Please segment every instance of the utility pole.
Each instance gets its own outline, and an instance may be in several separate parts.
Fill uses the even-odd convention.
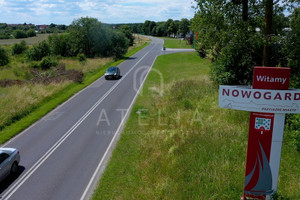
[[[271,66],[271,50],[272,52],[271,46],[271,42],[272,26],[273,8],[273,0],[265,0],[265,36],[265,40],[263,56],[263,66]]]

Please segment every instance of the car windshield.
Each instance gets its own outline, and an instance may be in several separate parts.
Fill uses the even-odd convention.
[[[114,67],[110,68],[109,69],[108,67],[107,72],[112,73],[116,72],[116,68]]]

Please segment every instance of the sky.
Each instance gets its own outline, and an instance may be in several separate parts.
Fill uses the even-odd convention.
[[[67,25],[71,24],[73,20],[82,17],[93,17],[104,23],[142,23],[146,20],[156,21],[154,22],[163,21],[167,21],[168,19],[179,20],[186,18],[190,19],[194,17],[195,10],[191,7],[195,4],[193,0],[80,0],[4,0],[0,0],[0,23],[16,24],[23,23],[31,23],[36,25],[53,23],[56,24],[63,24]]]

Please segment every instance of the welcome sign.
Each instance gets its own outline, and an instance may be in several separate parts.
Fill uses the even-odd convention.
[[[256,112],[275,113],[300,113],[300,90],[271,90],[251,89],[250,87],[234,86],[220,86],[219,91],[219,107],[248,111]]]
[[[245,86],[219,86],[219,106],[225,108],[248,111],[250,111],[250,117],[248,141],[246,165],[245,175],[244,190],[242,199],[254,198],[255,199],[270,199],[271,195],[275,193],[277,189],[283,133],[285,117],[285,113],[300,113],[300,90],[289,90],[290,68],[260,67],[255,67],[254,71],[252,88]]]

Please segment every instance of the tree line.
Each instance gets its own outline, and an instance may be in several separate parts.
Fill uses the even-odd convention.
[[[161,36],[174,37],[181,37],[185,38],[186,34],[190,32],[190,20],[184,18],[180,20],[178,20],[168,19],[167,21],[157,22],[149,20],[147,20],[143,23],[121,24],[111,24],[110,26],[116,27],[117,28],[124,25],[128,26],[132,31],[133,32],[139,34],[149,35],[163,37]]]
[[[271,18],[272,28],[268,27],[265,14],[267,7],[266,1],[244,0],[236,1],[238,0],[225,1],[221,0],[194,0],[197,4],[195,17],[191,20],[191,28],[197,35],[195,47],[200,56],[210,58],[214,63],[211,76],[214,81],[219,84],[230,84],[234,85],[245,84],[252,84],[252,77],[253,67],[265,65],[264,60],[264,50],[267,46],[270,52],[268,58],[267,66],[277,66],[290,67],[292,72],[291,87],[300,88],[300,25],[300,14],[299,1],[290,1],[278,2],[272,3]],[[265,31],[270,31],[266,36]],[[290,11],[291,15],[285,13]]]
[[[129,46],[133,44],[134,38],[131,30],[127,25],[122,26],[117,30],[111,28],[110,26],[103,24],[94,18],[86,17],[74,20],[65,33],[59,34],[51,34],[46,41],[39,42],[31,47],[28,47],[24,41],[14,44],[11,48],[11,55],[24,54],[29,62],[32,61],[41,61],[40,65],[36,65],[33,67],[39,67],[43,69],[47,69],[57,63],[56,58],[57,56],[68,57],[75,57],[77,56],[81,59],[85,57],[113,57],[117,59],[122,57],[127,51]],[[0,47],[0,67],[9,64],[9,54],[5,49]]]
[[[38,28],[41,26],[37,26],[33,24],[25,24],[27,23],[21,24],[12,24],[0,23],[0,39],[11,39],[15,38],[15,39],[32,37],[36,36],[37,33],[61,33],[67,30],[68,26],[64,25],[57,25],[52,23],[49,25],[42,25],[45,26],[41,29]]]
[[[253,0],[194,0],[197,4],[195,17],[191,20],[191,28],[196,35],[195,48],[201,57],[208,58],[213,61],[213,66],[211,70],[211,79],[218,85],[222,84],[227,85],[252,85],[253,67],[256,66],[290,67],[291,71],[290,88],[300,88],[300,13],[299,0],[276,1],[270,0],[259,1]],[[300,152],[300,134],[299,129],[300,123],[300,119],[299,115],[287,115],[286,124],[286,128],[290,136],[292,142],[296,147]]]

